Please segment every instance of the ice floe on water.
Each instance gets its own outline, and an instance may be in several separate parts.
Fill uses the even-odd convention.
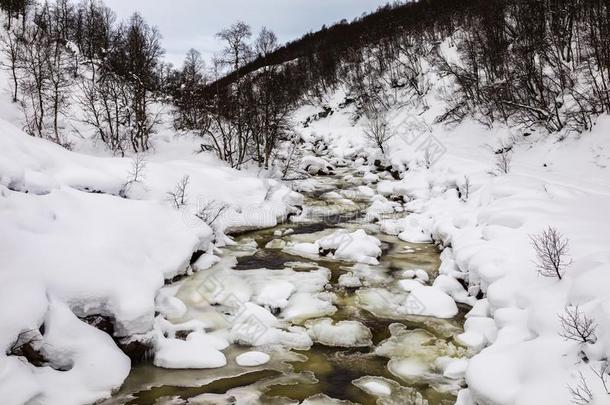
[[[296,254],[303,254],[307,256],[311,256],[320,255],[339,260],[355,262],[375,265],[379,264],[379,259],[382,253],[380,240],[367,234],[364,230],[361,229],[354,232],[350,232],[346,230],[339,230],[329,235],[323,237],[312,243],[295,243],[288,245],[287,251]]]
[[[421,329],[410,330],[402,324],[393,324],[389,326],[391,337],[380,344],[375,350],[375,354],[389,358],[388,369],[395,375],[411,382],[425,382],[440,386],[454,384],[444,378],[445,369],[452,365],[452,358],[460,361],[468,357],[467,350],[449,341],[439,339],[428,331]],[[459,364],[464,364],[460,362],[453,366],[453,373]],[[452,374],[450,380],[455,378]]]
[[[357,321],[340,321],[335,323],[331,318],[323,318],[307,322],[307,326],[309,334],[313,340],[327,346],[350,347],[366,347],[372,345],[372,335],[370,330],[364,325]]]

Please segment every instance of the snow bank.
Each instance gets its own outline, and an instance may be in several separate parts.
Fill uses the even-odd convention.
[[[0,237],[0,299],[10,311],[0,311],[0,393],[5,403],[22,403],[33,397],[49,398],[48,403],[90,403],[110,395],[111,391],[119,387],[129,368],[129,362],[118,350],[110,338],[75,318],[99,314],[113,321],[115,336],[122,336],[150,332],[156,310],[173,319],[184,315],[185,305],[173,297],[158,293],[165,281],[190,270],[189,261],[194,251],[208,250],[214,238],[213,230],[195,216],[210,200],[227,206],[226,212],[214,227],[216,234],[231,230],[274,225],[293,211],[292,205],[300,203],[302,197],[277,182],[258,178],[254,175],[235,171],[208,156],[169,152],[160,143],[158,153],[148,155],[143,177],[137,182],[127,184],[132,165],[130,158],[98,157],[71,152],[47,141],[28,136],[4,120],[0,120]],[[52,368],[36,367],[14,356],[5,356],[23,331],[38,330],[44,323],[44,333],[38,338],[48,342],[59,334],[48,323],[60,318],[72,334],[54,343],[64,352],[57,361],[71,366],[70,371],[60,373]],[[222,353],[205,352],[202,341],[159,340],[156,362],[169,367],[219,365]],[[185,206],[178,210],[169,203],[167,194],[183,176],[189,176]],[[207,253],[193,266],[197,270],[208,268],[218,259]],[[60,392],[65,396],[60,402],[54,397]],[[98,356],[106,355],[106,362],[99,362]],[[196,349],[198,353],[189,358],[188,353]]]
[[[5,357],[4,350],[0,358],[0,394],[5,404],[22,404],[31,400],[43,403],[74,405],[94,402],[98,399],[110,396],[112,391],[119,387],[130,371],[130,361],[116,346],[108,335],[80,321],[65,304],[56,299],[50,299],[43,321],[45,326],[44,334],[35,343],[48,362],[47,366],[36,368],[13,356]],[[14,315],[23,315],[22,311],[13,306]],[[7,331],[3,320],[2,335],[6,336]],[[34,302],[28,302],[35,309]],[[29,322],[26,318],[21,322]]]

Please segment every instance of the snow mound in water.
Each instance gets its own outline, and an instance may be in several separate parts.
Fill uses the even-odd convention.
[[[262,365],[268,363],[271,357],[266,353],[255,351],[251,351],[238,355],[236,358],[236,362],[239,366],[248,367],[253,367]]]
[[[413,288],[410,294],[407,298],[405,305],[409,311],[409,313],[413,315],[430,316],[445,319],[453,318],[458,312],[458,308],[454,300],[448,295],[440,289],[433,287],[420,285]]]
[[[301,405],[350,405],[354,403],[346,401],[332,398],[324,394],[317,394],[308,398],[301,403]]]
[[[285,251],[292,254],[302,255],[308,257],[322,255],[334,259],[374,265],[380,264],[378,260],[381,255],[381,240],[369,235],[361,229],[351,233],[348,230],[340,229],[331,234],[321,238],[312,243],[305,242],[297,243],[290,243]]]
[[[288,305],[288,299],[296,290],[295,286],[290,282],[282,280],[272,280],[265,285],[255,296],[255,302],[259,305],[283,309]]]
[[[327,161],[323,158],[309,155],[311,156],[305,156],[301,161],[300,166],[301,170],[305,171],[311,175],[326,175],[331,173],[334,169],[333,165],[332,165]]]
[[[309,293],[300,292],[294,294],[289,300],[287,305],[281,313],[282,319],[295,322],[295,321],[304,320],[312,318],[317,318],[322,316],[331,315],[335,313],[337,309],[332,303],[320,297],[320,294],[316,295],[313,295]]]
[[[347,347],[366,347],[372,345],[372,335],[369,329],[364,325],[357,321],[340,321],[334,324],[332,319],[328,318],[324,318],[306,323],[309,333],[313,340],[326,346]]]
[[[338,282],[339,285],[343,287],[350,288],[357,288],[362,286],[362,283],[359,277],[350,272],[350,273],[343,274],[339,277]]]
[[[448,364],[453,359],[460,359],[465,357],[467,351],[443,340],[437,338],[429,332],[420,329],[414,330],[408,330],[404,324],[392,324],[390,327],[391,337],[381,343],[375,350],[375,354],[389,358],[388,368],[393,374],[411,381],[441,377],[444,370],[438,367],[438,359],[442,358]]]
[[[397,404],[420,405],[428,405],[428,401],[424,399],[422,395],[413,388],[401,386],[397,382],[383,377],[365,376],[353,381],[353,384],[369,394],[379,398],[378,403],[383,404]]]
[[[342,230],[336,232],[317,241],[316,243],[320,252],[328,251],[336,259],[376,265],[374,264],[379,264],[378,260],[381,255],[381,242],[377,238],[367,235],[365,231],[360,229],[352,233]]]
[[[206,335],[196,332],[188,336],[187,340],[173,339],[168,339],[161,336],[158,339],[155,346],[155,351],[154,364],[159,367],[173,369],[203,369],[224,367],[227,363],[225,355],[213,346],[219,342],[215,339],[211,339]]]

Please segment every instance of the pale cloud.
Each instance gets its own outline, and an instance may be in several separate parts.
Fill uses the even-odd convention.
[[[363,13],[372,11],[381,5],[386,4],[389,0],[171,0],[105,0],[106,4],[116,11],[120,18],[126,18],[135,11],[140,12],[150,24],[158,27],[163,37],[163,45],[166,50],[166,59],[176,65],[180,65],[187,50],[191,48],[198,49],[208,61],[221,47],[214,35],[223,28],[239,20],[249,23],[256,33],[262,26],[267,26],[276,32],[282,42],[296,39],[310,31],[316,31],[324,24],[329,25],[345,18],[349,20],[359,16]]]

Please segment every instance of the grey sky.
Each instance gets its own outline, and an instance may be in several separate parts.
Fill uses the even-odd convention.
[[[241,20],[251,25],[255,33],[264,25],[276,32],[282,43],[299,37],[307,32],[317,30],[324,24],[329,25],[344,18],[350,20],[366,12],[375,10],[378,6],[386,4],[389,0],[105,0],[106,4],[116,11],[120,18],[126,18],[136,10],[140,12],[150,24],[158,27],[163,37],[163,45],[166,50],[166,60],[180,66],[187,50],[193,48],[198,49],[207,60],[222,47],[213,35],[218,31],[236,21]]]

